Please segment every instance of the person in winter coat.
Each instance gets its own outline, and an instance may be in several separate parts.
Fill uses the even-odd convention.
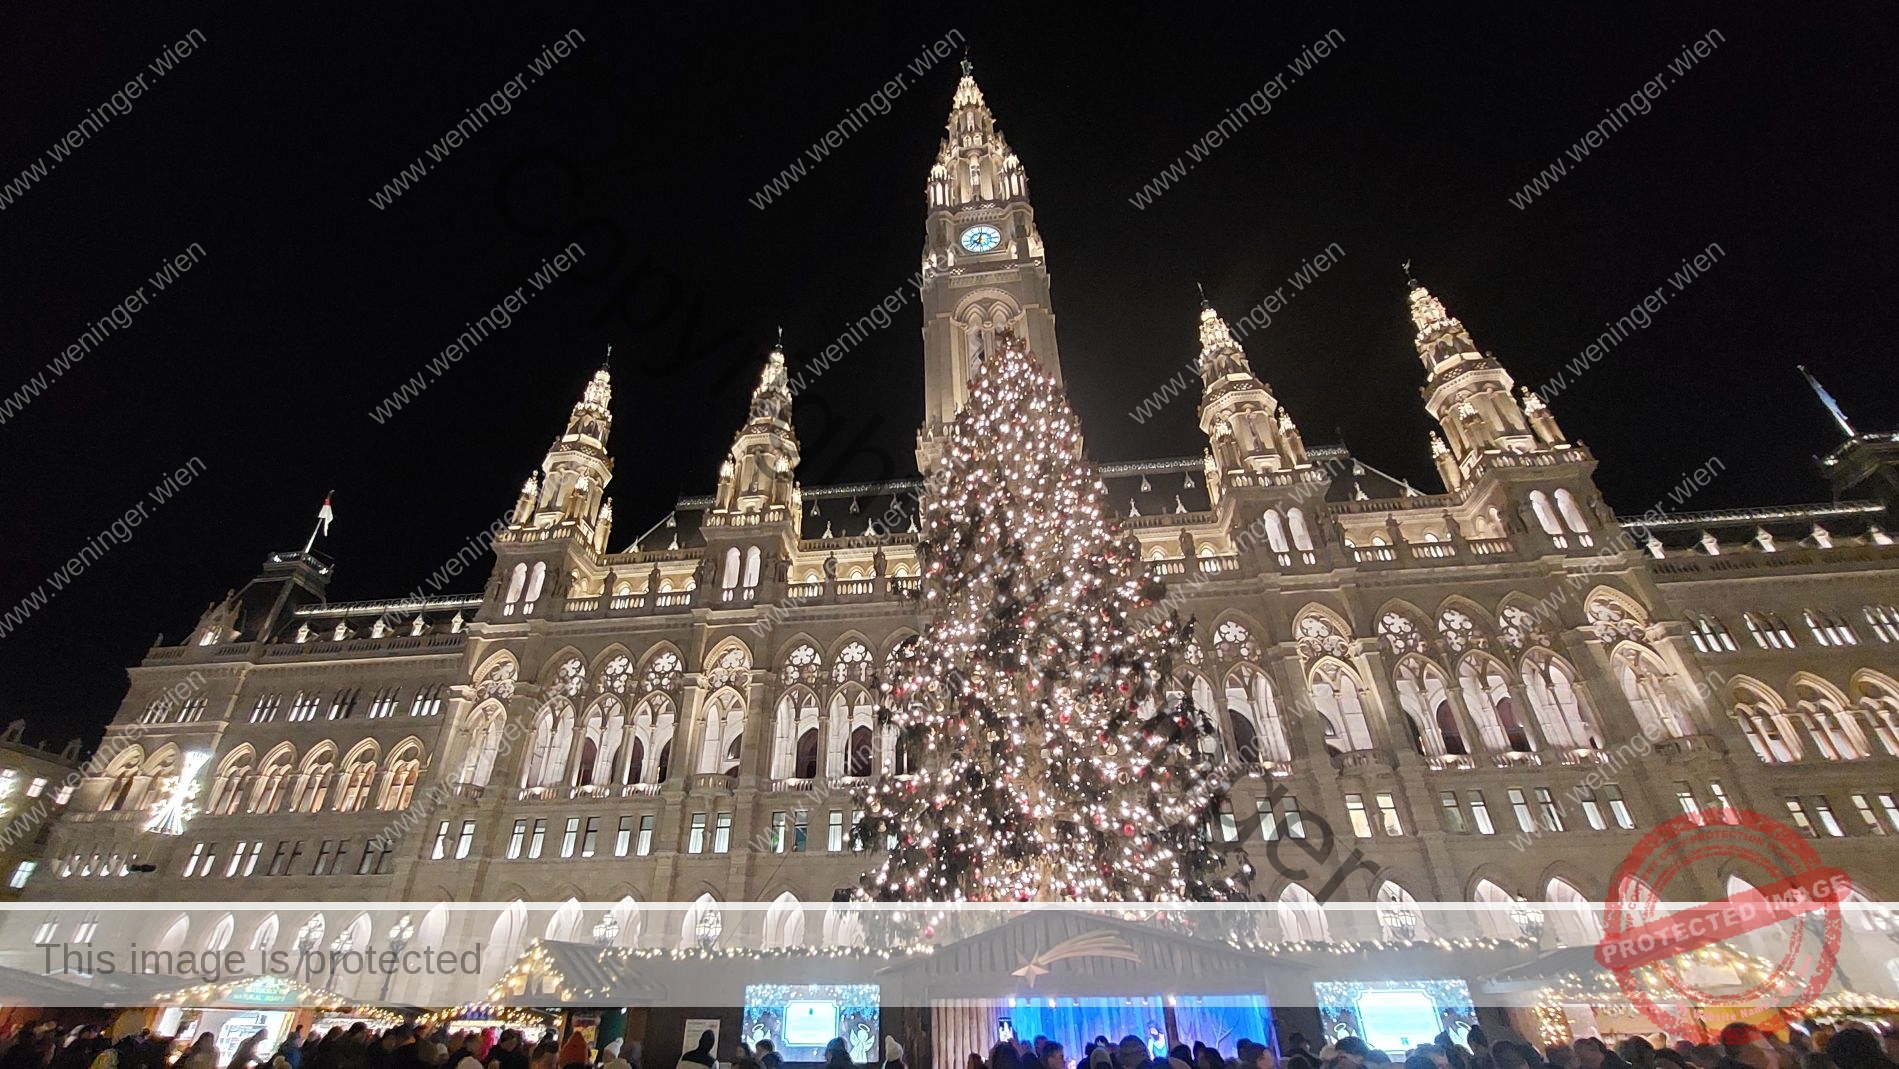
[[[303,1039],[300,1026],[282,1042],[276,1054],[284,1059],[290,1069],[301,1069]]]
[[[682,1055],[678,1069],[719,1069],[715,1051],[716,1038],[712,1030],[708,1029],[702,1032],[694,1049]]]

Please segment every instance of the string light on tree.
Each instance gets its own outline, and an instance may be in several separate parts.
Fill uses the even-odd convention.
[[[1104,485],[1084,454],[1080,427],[1055,381],[1014,336],[1002,331],[973,373],[966,403],[930,476],[918,548],[928,628],[900,652],[883,704],[917,770],[872,784],[857,832],[863,842],[891,844],[881,867],[866,878],[870,896],[897,901],[1213,901],[1241,897],[1252,868],[1215,848],[1204,832],[1225,795],[1225,783],[1204,737],[1215,729],[1183,696],[1168,693],[1172,658],[1188,636],[1176,618],[1139,622],[1164,592],[1140,564],[1137,542],[1108,517]]]

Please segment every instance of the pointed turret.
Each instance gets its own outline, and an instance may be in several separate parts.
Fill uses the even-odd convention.
[[[488,620],[541,614],[597,580],[597,565],[611,532],[611,509],[603,494],[613,475],[613,462],[605,450],[612,423],[610,373],[604,366],[591,376],[559,436],[550,444],[538,475],[531,474],[519,492],[507,527],[494,535],[496,566],[481,613]]]
[[[1414,279],[1409,279],[1409,311],[1416,330],[1414,344],[1428,375],[1421,392],[1428,413],[1441,424],[1447,455],[1439,455],[1437,465],[1449,489],[1456,490],[1466,478],[1475,460],[1488,453],[1527,453],[1567,447],[1555,422],[1540,398],[1526,390],[1522,406],[1512,396],[1513,378],[1491,354],[1479,350],[1461,321],[1449,313],[1442,301]]]
[[[1202,294],[1199,318],[1200,353],[1197,362],[1203,381],[1203,397],[1199,408],[1200,426],[1209,439],[1209,490],[1214,502],[1236,482],[1251,483],[1254,476],[1310,466],[1301,437],[1289,414],[1275,399],[1269,387],[1254,375],[1244,352],[1227,324]]]
[[[570,524],[582,524],[592,533],[598,530],[605,488],[612,476],[613,464],[605,449],[612,422],[610,373],[603,367],[593,375],[571,412],[564,431],[549,447],[538,484],[531,477],[517,505],[515,526],[539,530]],[[532,498],[532,505],[522,518],[520,506]]]
[[[798,523],[801,501],[794,474],[800,459],[799,446],[791,420],[792,397],[789,385],[781,334],[779,342],[770,350],[751,398],[747,422],[741,428],[727,457],[722,463],[713,513],[715,517],[754,515],[753,522],[783,519]]]

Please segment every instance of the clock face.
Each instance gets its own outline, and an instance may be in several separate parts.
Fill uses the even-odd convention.
[[[978,225],[965,230],[960,237],[960,244],[967,251],[973,253],[982,253],[994,250],[1001,244],[1001,234],[995,227],[987,225]]]

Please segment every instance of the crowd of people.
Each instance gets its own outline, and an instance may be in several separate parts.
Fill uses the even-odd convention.
[[[1072,1056],[1063,1044],[1047,1037],[997,1043],[985,1057],[970,1052],[962,1069],[1368,1069],[1782,1069],[1899,1069],[1899,1033],[1883,1035],[1863,1025],[1823,1026],[1809,1022],[1781,1039],[1744,1024],[1729,1025],[1712,1045],[1629,1036],[1612,1045],[1594,1036],[1541,1048],[1517,1039],[1490,1040],[1480,1028],[1470,1028],[1462,1043],[1441,1032],[1434,1041],[1399,1053],[1375,1049],[1357,1036],[1343,1036],[1315,1051],[1303,1034],[1290,1033],[1278,1053],[1264,1043],[1239,1038],[1232,1057],[1204,1043],[1180,1044],[1162,1053],[1132,1034],[1116,1042],[1099,1035]],[[578,1030],[561,1041],[551,1029],[532,1041],[519,1029],[451,1031],[443,1026],[402,1024],[378,1031],[360,1022],[307,1035],[299,1028],[271,1050],[263,1030],[247,1038],[225,1059],[208,1031],[180,1049],[178,1037],[157,1037],[148,1029],[116,1039],[85,1025],[63,1033],[49,1023],[29,1024],[0,1039],[0,1069],[641,1069],[634,1054],[622,1054],[623,1042],[616,1039],[597,1051]],[[715,1034],[708,1029],[674,1069],[783,1069],[785,1063],[770,1041],[739,1045],[729,1063],[721,1063]],[[824,1069],[906,1069],[904,1047],[896,1037],[885,1036],[877,1059],[856,1062],[845,1039],[834,1039],[825,1050]]]

